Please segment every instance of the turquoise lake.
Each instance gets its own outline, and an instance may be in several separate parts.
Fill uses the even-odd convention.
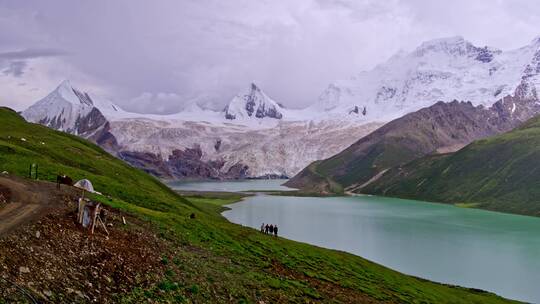
[[[228,206],[231,210],[222,213],[231,222],[259,229],[262,222],[277,224],[282,237],[323,247],[350,252],[404,273],[417,276],[439,282],[487,290],[512,299],[540,303],[540,218],[522,216],[455,207],[449,205],[371,196],[321,198],[257,195]],[[273,187],[282,188],[274,181],[258,181],[267,185],[265,189],[261,188],[262,184],[255,188],[250,180],[244,186],[236,183],[234,188],[269,190]],[[199,189],[206,191],[217,190],[211,188],[222,186],[206,184]],[[190,187],[197,188],[194,183]]]

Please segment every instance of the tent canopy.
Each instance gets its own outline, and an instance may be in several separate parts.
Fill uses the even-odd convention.
[[[75,187],[85,190],[89,192],[94,193],[95,191],[91,182],[87,179],[83,179],[78,181],[74,184],[74,188]]]

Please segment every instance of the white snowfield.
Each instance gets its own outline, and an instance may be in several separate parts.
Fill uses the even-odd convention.
[[[366,108],[366,115],[372,120],[386,121],[430,105],[437,101],[449,101],[453,100],[470,101],[474,104],[487,106],[506,95],[513,94],[529,67],[538,65],[538,54],[540,39],[535,39],[527,46],[514,50],[504,52],[490,47],[477,47],[460,37],[452,37],[425,42],[410,53],[399,52],[386,62],[376,66],[373,70],[362,72],[347,80],[337,81],[329,85],[313,108],[335,113],[346,113],[356,106],[362,109]],[[539,81],[535,78],[534,85],[540,85]]]
[[[23,112],[25,119],[78,135],[82,120],[94,109],[98,109],[110,124],[110,132],[117,140],[120,151],[149,152],[157,155],[166,160],[173,151],[201,147],[203,160],[225,160],[224,172],[237,163],[247,165],[249,175],[255,177],[270,174],[292,176],[313,161],[329,157],[341,151],[385,122],[433,104],[438,101],[464,100],[477,105],[488,106],[504,96],[513,94],[519,85],[527,84],[526,94],[536,95],[537,88],[540,84],[540,39],[536,39],[524,47],[506,52],[488,47],[477,47],[459,37],[428,41],[409,53],[401,52],[369,71],[362,72],[348,80],[337,81],[329,86],[315,103],[305,109],[287,109],[267,95],[253,83],[246,90],[233,98],[224,110],[218,111],[202,108],[195,103],[181,112],[169,115],[136,114],[125,111],[108,100],[74,89],[67,80],[50,94]],[[88,138],[92,134],[79,134]]]

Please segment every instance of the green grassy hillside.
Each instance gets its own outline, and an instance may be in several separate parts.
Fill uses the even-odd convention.
[[[499,211],[530,215],[540,216],[540,116],[530,120],[521,127],[510,132],[475,142],[453,154],[438,155],[426,157],[389,171],[381,178],[365,188],[362,192],[449,203],[456,203],[466,206],[470,206]]]
[[[350,254],[263,235],[254,230],[229,223],[219,215],[223,205],[239,198],[235,197],[208,198],[203,196],[183,198],[150,176],[121,162],[87,141],[37,125],[27,123],[13,111],[0,108],[0,170],[23,176],[27,176],[29,164],[34,163],[39,165],[39,178],[53,180],[60,171],[77,179],[89,178],[97,190],[112,196],[112,200],[101,197],[95,197],[114,207],[122,209],[153,223],[159,231],[159,235],[172,245],[170,252],[164,253],[162,263],[170,268],[160,280],[153,283],[151,288],[142,290],[134,286],[133,291],[118,295],[114,301],[139,303],[153,301],[163,302],[232,303],[284,303],[289,302],[304,303],[316,301],[324,302],[407,303],[503,303],[510,302],[487,292],[439,284],[402,274]],[[197,214],[196,220],[188,218],[192,212]]]

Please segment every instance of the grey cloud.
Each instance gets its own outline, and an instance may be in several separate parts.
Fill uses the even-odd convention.
[[[68,53],[65,51],[57,49],[53,49],[43,48],[44,49],[36,48],[31,48],[29,49],[25,49],[17,51],[0,52],[0,59],[11,60],[31,59],[35,58],[48,57],[55,57],[67,55]]]
[[[62,50],[57,49],[43,48],[30,48],[26,49],[15,51],[0,52],[0,68],[4,76],[22,77],[28,65],[27,61],[31,59],[51,57],[57,57],[67,55],[68,53]]]
[[[30,0],[26,1],[2,0],[0,4],[0,39],[4,53],[0,53],[0,71],[5,71],[11,61],[25,61],[31,68],[31,59],[57,57],[71,67],[66,75],[52,75],[57,78],[70,78],[81,74],[83,79],[92,79],[94,87],[106,87],[117,102],[125,108],[140,111],[160,111],[170,112],[201,96],[209,96],[220,107],[252,81],[256,82],[273,98],[289,107],[302,107],[314,102],[329,83],[337,79],[347,78],[388,58],[400,49],[410,50],[423,41],[439,37],[460,35],[478,45],[488,45],[504,49],[522,46],[539,34],[540,10],[536,0],[466,0],[444,1],[422,0],[297,0],[293,1],[211,0],[167,0],[151,2],[140,0],[52,1]],[[17,74],[31,87],[38,85],[25,79],[24,67],[9,69],[10,76]],[[159,98],[160,92],[167,92],[169,98]]]
[[[11,75],[15,77],[21,77],[24,73],[24,69],[25,69],[27,65],[25,61],[13,61],[9,62],[7,67],[2,70],[3,75]]]

